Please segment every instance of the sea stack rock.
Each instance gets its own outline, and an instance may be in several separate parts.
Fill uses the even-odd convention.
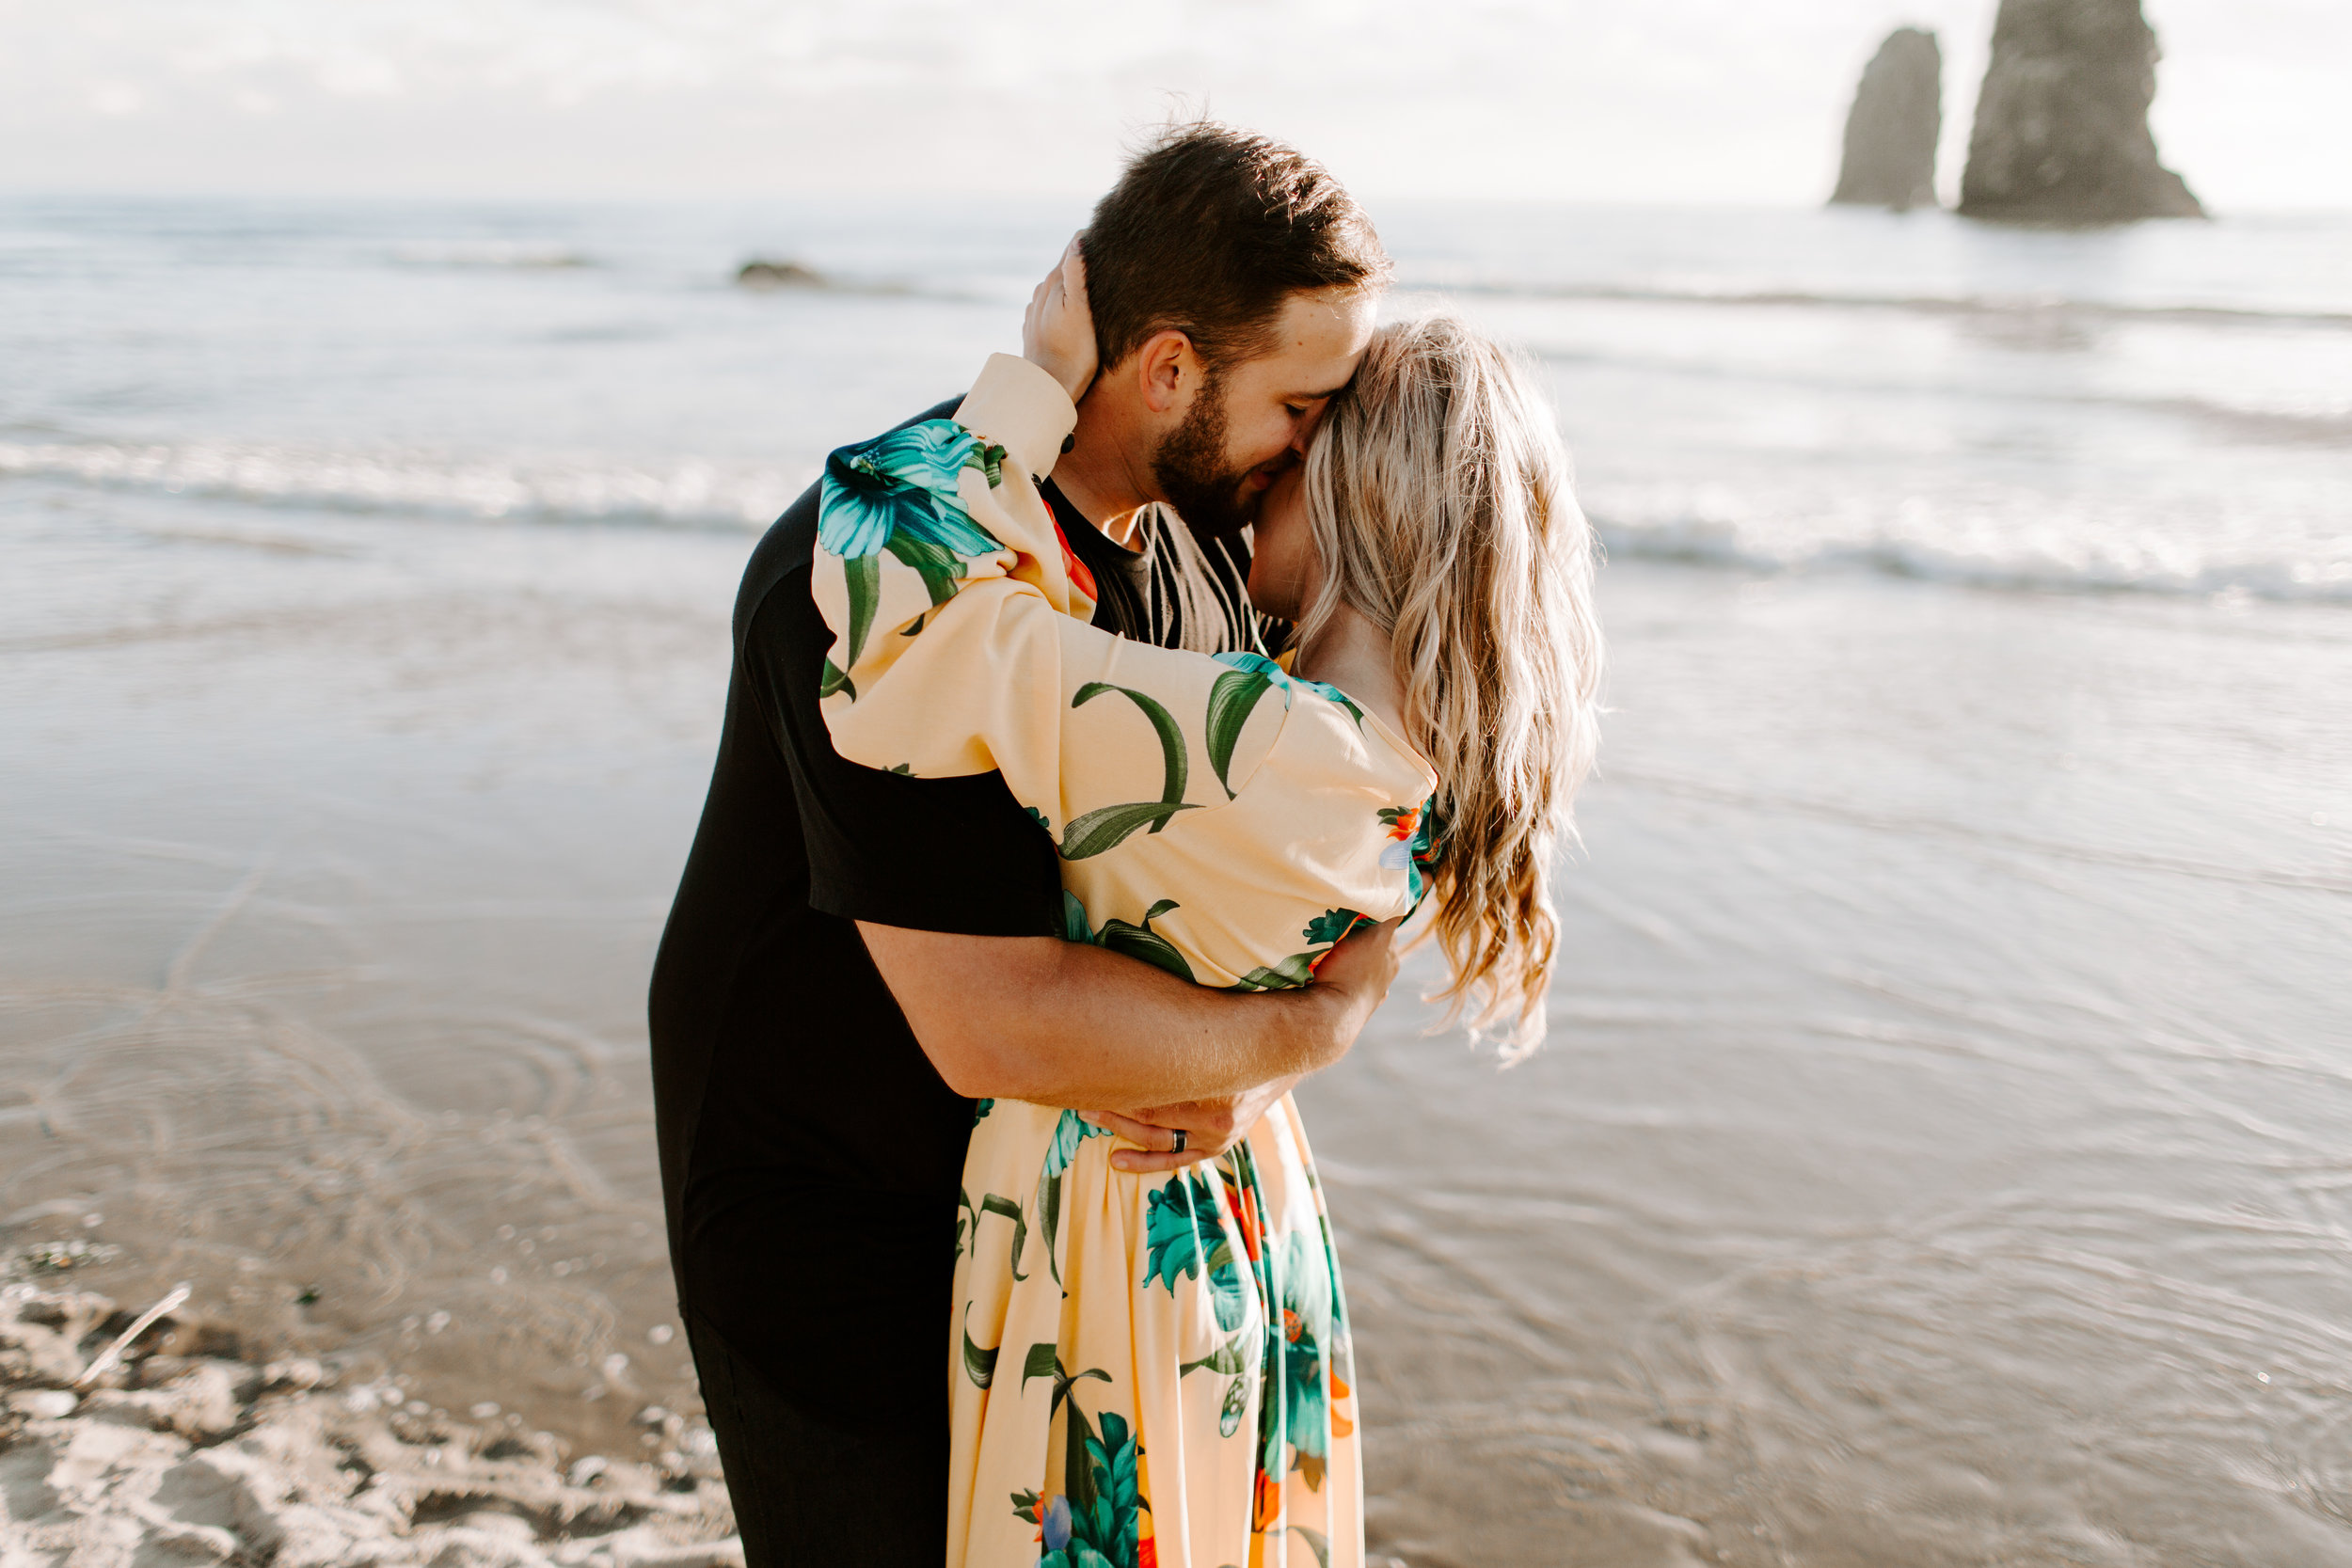
[[[1940,47],[1934,33],[1906,26],[1889,35],[1864,71],[1846,124],[1841,173],[1831,203],[1890,207],[1898,211],[1938,204],[1934,190],[1935,161],[1942,123]]]
[[[2020,222],[2090,224],[2204,215],[2181,176],[2162,166],[2147,120],[2160,51],[2137,0],[2000,0],[1987,71],[1976,113],[1959,210],[1966,215]]]

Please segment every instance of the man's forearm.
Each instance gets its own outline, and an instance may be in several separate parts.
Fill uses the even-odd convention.
[[[1200,988],[1138,960],[1086,944],[1051,938],[982,938],[860,924],[865,942],[924,1049],[952,1088],[973,1098],[1007,1098],[1089,1110],[1113,1110],[1233,1096],[1265,1083],[1319,1069],[1342,1055],[1378,1000],[1341,987],[1313,986],[1292,991],[1240,993]]]

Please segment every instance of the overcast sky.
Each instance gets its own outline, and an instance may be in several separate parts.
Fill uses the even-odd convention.
[[[1802,204],[1820,200],[1834,181],[1838,133],[1858,70],[1889,27],[1910,22],[1938,29],[1946,50],[1945,183],[1955,186],[1995,0],[1211,0],[1143,5],[1131,0],[0,0],[0,189],[550,196],[962,190],[1088,194],[1108,182],[1122,145],[1178,96],[1306,146],[1367,198],[1453,194],[1575,199]],[[2167,52],[2153,121],[2166,157],[2217,210],[2352,204],[2352,0],[2147,0]]]

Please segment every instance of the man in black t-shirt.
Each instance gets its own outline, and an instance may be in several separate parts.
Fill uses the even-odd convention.
[[[936,1563],[944,1557],[955,1204],[976,1097],[1003,1097],[1107,1113],[1137,1147],[1114,1156],[1123,1169],[1158,1170],[1221,1153],[1301,1074],[1343,1053],[1395,973],[1384,930],[1343,944],[1306,990],[1254,994],[1212,991],[1104,949],[1062,940],[1055,847],[993,774],[926,781],[857,768],[834,752],[817,701],[830,634],[808,593],[818,492],[812,486],[754,550],[735,610],[735,662],[713,784],[655,969],[649,1016],[662,1177],[679,1297],[752,1568],[796,1562]],[[1276,472],[1297,460],[1320,410],[1352,375],[1388,266],[1367,219],[1326,171],[1288,148],[1211,124],[1180,129],[1133,162],[1086,231],[1084,283],[1095,324],[1099,377],[1040,358],[1080,401],[1077,429],[1043,496],[1100,589],[1095,623],[1140,640],[1215,652],[1248,644],[1244,528]],[[1168,505],[1195,531],[1195,550],[1165,521]]]

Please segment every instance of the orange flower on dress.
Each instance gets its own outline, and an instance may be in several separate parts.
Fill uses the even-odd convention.
[[[1230,1175],[1221,1174],[1229,1207],[1234,1217],[1246,1255],[1253,1265],[1260,1260],[1262,1249],[1262,1224],[1255,1187],[1244,1189]]]
[[[1418,830],[1421,812],[1419,808],[1396,811],[1393,815],[1385,810],[1380,815],[1389,821],[1388,837],[1399,841],[1409,841]]]
[[[1338,1406],[1340,1402],[1351,1397],[1351,1389],[1344,1380],[1334,1371],[1328,1373],[1329,1388],[1328,1413],[1332,1435],[1336,1438],[1351,1436],[1354,1431],[1353,1420],[1341,1414]]]
[[[1150,1470],[1148,1459],[1138,1442],[1136,1449],[1137,1472],[1138,1505],[1136,1518],[1137,1568],[1157,1568],[1158,1560],[1152,1510],[1149,1502],[1150,1487]]]
[[[1252,1528],[1253,1534],[1262,1534],[1275,1526],[1281,1515],[1283,1499],[1280,1487],[1265,1470],[1260,1468],[1256,1475],[1255,1503]]]

